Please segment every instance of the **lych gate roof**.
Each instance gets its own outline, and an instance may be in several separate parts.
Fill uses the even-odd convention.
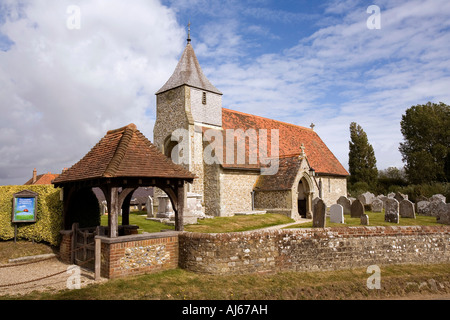
[[[231,129],[241,129],[245,131],[249,129],[253,129],[257,132],[261,129],[267,129],[268,139],[268,155],[270,156],[271,145],[270,134],[270,129],[279,129],[279,156],[282,158],[298,155],[302,152],[300,148],[303,143],[305,149],[307,158],[310,165],[318,173],[343,176],[347,176],[348,172],[341,164],[321,139],[316,132],[311,129],[279,121],[223,108],[222,111],[222,126],[224,130]],[[248,168],[255,167],[255,165],[247,164],[242,165],[225,163],[222,167],[227,168]],[[247,155],[246,159],[248,159],[248,153],[253,151],[249,151],[247,147],[246,151]]]
[[[181,166],[174,163],[164,155],[138,130],[134,124],[131,124],[122,128],[109,131],[80,161],[64,172],[52,182],[56,185],[69,182],[104,178],[127,177],[152,178],[177,178],[189,180],[194,179],[195,175]]]
[[[222,94],[206,77],[203,73],[199,63],[197,59],[193,49],[190,43],[188,43],[181,57],[175,70],[172,75],[162,88],[158,90],[156,94],[158,94],[177,87],[184,85],[186,85],[219,94]]]

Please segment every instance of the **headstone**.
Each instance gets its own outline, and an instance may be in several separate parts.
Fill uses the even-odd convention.
[[[361,214],[360,223],[362,225],[369,225],[369,216],[365,214],[363,214],[362,216]]]
[[[375,212],[382,212],[383,208],[383,202],[382,200],[377,198],[372,201],[372,211]]]
[[[430,199],[430,201],[435,201],[439,200],[445,203],[446,201],[446,197],[441,194],[437,194],[433,195]]]
[[[104,200],[103,200],[100,205],[101,209],[101,215],[105,215],[107,212],[107,202]]]
[[[417,214],[421,215],[430,216],[430,201],[420,201],[416,203],[417,209]]]
[[[325,228],[326,220],[326,206],[323,200],[319,199],[314,206],[313,217],[313,227],[318,228]]]
[[[390,198],[386,201],[385,214],[385,221],[388,222],[399,223],[399,202],[394,198]]]
[[[153,204],[153,200],[151,196],[148,196],[147,200],[146,201],[147,218],[154,218]]]
[[[408,200],[402,200],[399,204],[399,213],[400,217],[405,218],[411,218],[415,219],[415,212],[414,203]]]
[[[338,204],[332,204],[330,208],[330,222],[333,223],[344,223],[344,214],[342,205]]]
[[[173,208],[172,209],[172,204],[168,196],[166,195],[161,195],[163,196],[158,196],[158,211],[156,217],[159,218],[166,218],[170,219],[170,218],[174,217],[175,214]]]
[[[436,220],[437,218],[437,223],[446,224],[446,225],[450,225],[450,203],[447,203],[441,202],[440,206],[439,204]]]
[[[386,200],[390,197],[384,196],[380,196],[379,198],[383,203],[383,208],[385,208],[385,204]]]
[[[351,200],[344,196],[342,196],[337,200],[337,204],[341,205],[343,207],[343,211],[344,215],[350,215],[351,211]]]
[[[388,196],[388,198],[394,198],[395,197],[395,193],[389,193]]]
[[[351,206],[351,217],[354,218],[352,217],[360,218],[361,216],[361,215],[365,214],[364,206],[358,199],[354,201],[353,202]]]
[[[394,198],[399,202],[401,202],[403,200],[408,200],[408,196],[399,192],[396,192]]]
[[[360,200],[363,205],[370,205],[375,197],[374,193],[366,192],[358,196],[358,200]]]
[[[429,215],[432,216],[437,216],[437,215],[440,210],[442,204],[445,204],[445,202],[441,200],[446,198],[445,197],[443,198],[436,195],[435,195],[430,198],[430,200],[431,200],[429,204]]]

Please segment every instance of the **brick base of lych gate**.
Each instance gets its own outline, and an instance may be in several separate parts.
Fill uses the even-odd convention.
[[[174,269],[178,267],[178,232],[168,231],[169,232],[149,233],[123,236],[112,238],[104,236],[96,236],[97,243],[100,243],[100,261],[99,268],[101,277],[112,279],[135,275],[157,272],[170,269]],[[69,229],[68,231],[61,231],[62,237],[60,248],[60,259],[67,263],[71,263],[71,251],[72,233]]]
[[[178,232],[163,232],[157,233],[132,235],[113,238],[102,236],[95,237],[101,240],[101,276],[110,279],[119,278],[134,275],[146,274],[170,269],[174,269],[178,267]]]

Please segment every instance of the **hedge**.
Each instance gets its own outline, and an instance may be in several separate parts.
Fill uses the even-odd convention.
[[[11,221],[12,211],[12,200],[14,194],[23,190],[29,190],[38,193],[37,210],[37,215],[36,222],[32,223],[17,223],[17,238],[22,239],[33,240],[39,242],[46,242],[55,246],[59,245],[60,237],[60,231],[62,228],[62,223],[63,203],[60,199],[60,189],[56,189],[53,185],[20,185],[16,186],[0,186],[0,240],[10,240],[14,238],[14,225]]]

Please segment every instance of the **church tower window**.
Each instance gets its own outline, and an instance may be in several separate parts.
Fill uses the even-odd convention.
[[[202,95],[202,104],[205,105],[206,105],[206,92],[203,92]]]

